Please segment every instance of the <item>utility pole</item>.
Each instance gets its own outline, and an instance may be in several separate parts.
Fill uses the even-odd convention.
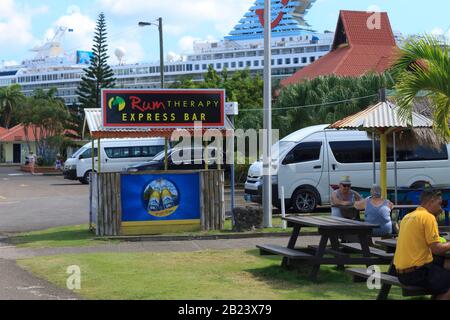
[[[272,105],[271,78],[272,74],[271,69],[271,20],[271,0],[265,0],[264,7],[264,89],[264,128],[263,151],[263,205],[264,217],[263,221],[265,229],[266,228],[272,227],[272,179],[271,175],[272,167],[271,153],[272,139]]]
[[[159,43],[160,49],[160,74],[161,80],[160,78],[161,84],[161,89],[165,88],[164,87],[164,56],[163,37],[163,25],[162,18],[161,16],[158,20],[159,38],[160,45]]]
[[[153,25],[158,27],[159,33],[159,39],[160,59],[160,81],[161,89],[165,88],[164,87],[164,55],[163,34],[163,22],[161,17],[157,19],[158,23],[158,24],[150,22],[140,22],[137,24],[141,27],[149,26]]]

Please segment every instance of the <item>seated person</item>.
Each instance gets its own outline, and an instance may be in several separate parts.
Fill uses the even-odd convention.
[[[418,286],[433,292],[435,298],[439,300],[450,300],[450,274],[449,263],[441,256],[450,251],[450,243],[441,243],[437,220],[437,216],[442,213],[442,197],[440,192],[432,189],[426,189],[421,195],[421,204],[419,208],[405,216],[401,222],[399,236],[394,261],[398,276],[400,282],[405,285]]]
[[[331,212],[333,217],[343,217],[340,206],[353,206],[356,201],[359,201],[363,198],[355,191],[351,190],[351,184],[350,177],[347,176],[342,178],[340,182],[339,189],[333,192],[331,196]]]
[[[385,236],[392,234],[392,223],[390,214],[393,207],[393,203],[388,200],[383,199],[381,196],[381,189],[378,185],[374,185],[370,190],[371,196],[367,198],[360,201],[355,202],[355,208],[359,210],[365,210],[365,222],[372,224],[379,225],[378,228],[373,229],[373,235],[378,237]]]

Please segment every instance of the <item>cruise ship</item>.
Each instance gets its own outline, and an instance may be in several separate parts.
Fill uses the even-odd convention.
[[[171,59],[165,61],[165,80],[168,85],[184,76],[191,78],[195,81],[201,81],[210,64],[219,72],[226,68],[230,73],[247,68],[253,73],[263,73],[264,65],[264,33],[263,24],[264,0],[256,0],[229,34],[220,41],[196,41],[192,52],[177,60]],[[275,79],[285,78],[318,59],[330,51],[334,36],[332,32],[317,33],[307,23],[304,16],[316,0],[271,0],[272,8],[272,74]],[[69,28],[59,27],[54,38],[43,45],[32,50],[37,53],[34,58],[16,66],[0,66],[0,87],[15,84],[20,84],[25,95],[31,95],[36,88],[48,89],[55,86],[58,90],[57,95],[65,100],[67,106],[79,103],[76,91],[83,74],[83,69],[87,67],[91,53],[83,51],[65,53],[60,41]],[[116,79],[116,86],[120,88],[160,88],[159,62],[151,63],[125,64],[121,62],[124,52],[118,48],[116,55],[118,60],[117,64],[112,66]]]

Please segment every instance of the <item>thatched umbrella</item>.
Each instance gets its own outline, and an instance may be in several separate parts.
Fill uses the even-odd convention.
[[[387,199],[387,154],[388,136],[393,133],[400,132],[400,145],[405,144],[406,136],[410,140],[406,143],[411,143],[414,139],[414,144],[426,142],[433,142],[432,146],[438,146],[439,142],[431,129],[433,125],[432,120],[413,111],[412,118],[412,123],[409,123],[400,117],[398,112],[399,108],[391,102],[384,100],[354,115],[344,118],[329,126],[329,128],[340,129],[350,129],[361,130],[370,132],[374,132],[379,136],[380,142],[380,185],[382,189],[382,196]]]

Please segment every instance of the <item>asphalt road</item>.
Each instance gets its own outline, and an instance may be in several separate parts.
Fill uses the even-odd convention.
[[[89,194],[88,186],[82,185],[78,182],[72,182],[64,179],[60,176],[33,176],[29,174],[24,174],[11,167],[0,167],[0,234],[43,229],[58,226],[72,225],[89,223],[89,208],[88,204]]]
[[[0,235],[3,234],[45,229],[53,227],[83,224],[89,224],[89,186],[81,184],[77,181],[64,180],[62,176],[42,176],[23,173],[12,167],[0,167]],[[243,189],[236,192],[236,205],[244,205],[243,194]],[[225,190],[226,210],[230,210],[230,191]]]
[[[0,259],[0,269],[2,274],[0,277],[0,300],[65,300],[80,299],[77,296],[68,290],[61,289],[50,283],[44,280],[36,278],[16,265],[15,261]]]

